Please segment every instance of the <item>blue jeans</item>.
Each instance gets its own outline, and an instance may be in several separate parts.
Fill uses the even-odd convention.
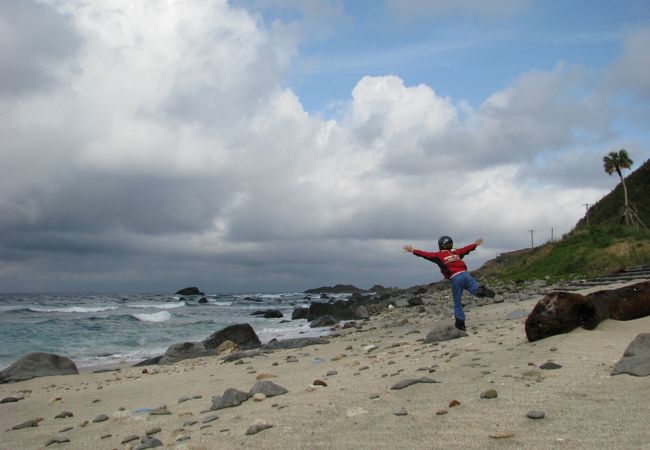
[[[465,316],[461,301],[463,292],[463,289],[468,291],[471,295],[476,295],[480,285],[468,272],[461,272],[450,279],[454,306],[454,314],[456,318],[463,321],[465,320]]]

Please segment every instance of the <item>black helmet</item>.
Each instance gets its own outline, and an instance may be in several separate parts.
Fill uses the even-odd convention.
[[[441,236],[438,241],[438,245],[440,250],[451,250],[453,247],[453,241],[451,237],[447,236]]]

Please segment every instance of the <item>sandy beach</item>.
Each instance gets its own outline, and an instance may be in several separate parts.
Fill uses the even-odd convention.
[[[142,368],[122,366],[119,371],[39,378],[17,383],[0,385],[0,397],[24,397],[18,402],[0,404],[1,449],[41,449],[53,438],[70,441],[50,444],[48,448],[79,449],[134,449],[141,445],[140,439],[122,443],[128,436],[144,436],[148,431],[167,448],[188,449],[247,448],[256,449],[378,449],[499,448],[650,449],[650,424],[647,411],[650,400],[650,378],[609,374],[628,345],[639,333],[650,332],[650,317],[625,322],[606,320],[593,331],[580,329],[529,344],[524,333],[525,317],[540,298],[517,302],[507,302],[471,308],[467,311],[468,337],[428,345],[422,341],[435,322],[451,319],[413,308],[396,308],[372,317],[359,329],[336,330],[329,344],[285,350],[226,364],[217,357],[186,360],[173,365]],[[262,378],[289,390],[286,394],[257,400],[252,397],[239,406],[209,411],[213,398],[231,387],[247,393]],[[273,426],[254,434],[245,434],[256,420]],[[391,389],[400,381],[423,378],[427,380],[401,389]],[[11,430],[17,424],[42,417],[37,427]],[[541,420],[526,417],[531,410],[545,413]],[[153,415],[149,412],[165,405],[169,414]],[[507,319],[515,310],[527,313],[518,319]],[[539,367],[550,361],[562,367],[552,369]],[[490,389],[496,390],[496,398],[483,398]],[[62,412],[72,413],[72,417],[54,418]],[[107,420],[93,422],[102,414]]]

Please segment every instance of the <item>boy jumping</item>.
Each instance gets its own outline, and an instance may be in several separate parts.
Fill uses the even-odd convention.
[[[451,284],[454,305],[455,327],[463,331],[466,331],[465,322],[465,315],[461,301],[463,289],[478,297],[488,297],[492,298],[496,295],[492,290],[478,283],[467,271],[467,267],[462,258],[484,242],[482,238],[476,240],[473,244],[457,249],[453,249],[453,240],[448,236],[443,236],[438,239],[439,252],[427,252],[415,249],[409,244],[403,246],[404,251],[426,259],[438,265],[444,278],[450,280]]]

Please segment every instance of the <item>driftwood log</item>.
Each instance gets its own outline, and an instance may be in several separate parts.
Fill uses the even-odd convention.
[[[525,324],[526,335],[530,343],[553,335],[566,333],[578,327],[590,330],[595,329],[600,322],[607,319],[622,320],[632,320],[650,315],[650,282],[643,282],[616,289],[599,291],[584,296],[576,293],[556,292],[548,294],[538,302],[528,317]]]

